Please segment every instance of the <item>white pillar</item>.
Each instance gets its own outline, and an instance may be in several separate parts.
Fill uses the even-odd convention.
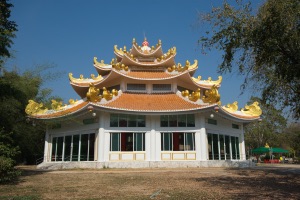
[[[152,120],[150,120],[150,131],[151,129],[150,134],[150,159],[151,161],[155,161],[156,159],[156,145],[155,124],[155,116],[150,116],[148,117]]]
[[[97,146],[98,144],[98,157],[97,161],[99,162],[104,161],[104,152],[105,140],[104,127],[105,123],[104,122],[104,117],[105,119],[104,113],[100,113],[99,119],[99,123],[97,124],[99,124],[98,139]],[[109,145],[108,143],[107,145]]]
[[[201,116],[200,121],[201,128],[200,129],[200,138],[201,154],[201,160],[208,160],[208,152],[207,139],[207,135],[205,125],[205,117],[203,116]]]
[[[242,124],[241,126],[241,133],[239,138],[240,154],[240,159],[242,160],[246,160],[246,153],[245,148],[244,133],[244,129]]]
[[[44,151],[44,157],[43,162],[47,162],[51,160],[47,158],[51,157],[47,154],[49,154],[48,151],[49,139],[48,126],[46,129],[45,136]]]

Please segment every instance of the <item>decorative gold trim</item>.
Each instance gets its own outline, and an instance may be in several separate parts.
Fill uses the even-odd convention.
[[[181,92],[182,96],[185,97],[189,96],[189,91],[187,90],[185,90]]]
[[[71,82],[78,83],[82,82],[89,79],[90,78],[84,78],[82,74],[81,74],[79,78],[74,78],[72,73],[69,73],[69,79]],[[95,81],[98,81],[103,79],[103,78],[102,76],[98,74],[98,75],[96,78],[94,74],[91,74],[91,79]]]
[[[63,108],[62,104],[63,106],[63,102],[61,101],[57,101],[53,99],[50,101],[52,102],[51,105],[52,110],[59,111],[57,110],[62,110]]]
[[[29,99],[28,104],[25,109],[26,114],[31,115],[37,114],[41,114],[45,113],[48,109],[47,108],[43,108],[44,104],[43,106],[43,103],[38,103],[33,100],[30,100]]]
[[[100,91],[98,87],[97,89],[93,83],[90,83],[88,92],[87,92],[86,96],[88,100],[88,101],[95,102],[99,102],[101,99],[102,98],[100,94],[99,96]]]
[[[198,60],[194,60],[194,61],[193,65],[189,65],[189,68],[190,70],[195,68],[198,67]],[[187,60],[187,62],[188,62],[188,61]]]
[[[103,92],[102,97],[104,98],[108,101],[112,99],[114,97],[112,96],[117,96],[118,95],[118,91],[115,89],[114,89],[110,92],[105,88],[107,87],[103,87]]]
[[[76,104],[78,102],[77,98],[76,100],[72,99],[69,99],[69,104],[72,105]]]
[[[202,76],[198,76],[197,78],[193,77],[192,78],[195,82],[199,82],[202,78]]]
[[[195,63],[191,66],[189,61],[187,60],[184,67],[182,67],[181,63],[178,63],[176,67],[176,65],[171,66],[173,67],[168,67],[168,72],[170,72],[170,73],[174,71],[183,72],[189,69],[191,69],[195,67],[196,65],[197,67],[197,60],[195,60]]]
[[[227,111],[232,113],[237,111],[238,109],[238,102],[236,101],[231,104],[226,104],[228,105],[221,107]]]
[[[93,60],[95,65],[99,67],[103,67],[108,65],[109,64],[105,64],[104,61],[105,60],[101,60],[100,62],[97,61],[97,57],[93,57],[95,58]]]
[[[196,102],[199,98],[200,100],[200,94],[201,96],[200,89],[199,87],[195,92],[194,90],[190,96],[189,94],[189,100]]]
[[[249,105],[247,105],[243,108],[241,110],[243,113],[254,116],[260,116],[262,113],[262,111],[258,104],[259,104],[256,100],[254,103],[248,106]]]
[[[124,55],[124,51],[123,52],[122,48],[118,49],[116,44],[115,46],[114,44],[114,51],[120,55],[124,56],[122,55]],[[126,47],[125,47],[125,49],[126,51]],[[125,53],[127,52],[125,51]]]
[[[119,62],[120,63],[112,64],[112,68],[113,68],[119,71],[122,70],[128,71],[129,67],[124,65],[125,64],[122,64]]]
[[[205,91],[205,96],[202,97],[202,99],[204,103],[208,103],[213,104],[211,103],[216,103],[220,104],[220,94],[218,92],[217,86],[215,85],[214,84],[211,88],[211,89]]]
[[[103,78],[99,73],[97,77],[96,78],[94,74],[91,74],[91,78],[95,81],[98,81],[103,79]]]
[[[203,80],[206,82],[210,84],[219,85],[221,84],[222,80],[222,76],[218,76],[218,80],[214,81],[213,81],[211,77],[208,78],[208,80]]]

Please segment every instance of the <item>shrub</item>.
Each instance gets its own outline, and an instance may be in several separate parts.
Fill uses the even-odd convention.
[[[15,169],[15,161],[13,159],[2,156],[0,156],[0,183],[4,183],[9,182],[14,180],[19,176],[21,172]]]

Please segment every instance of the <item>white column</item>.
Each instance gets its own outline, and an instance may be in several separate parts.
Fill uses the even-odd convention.
[[[240,154],[240,159],[242,160],[246,160],[246,153],[245,148],[244,133],[244,129],[242,124],[241,126],[241,133],[239,138]]]
[[[152,120],[150,120],[150,130],[151,128],[150,135],[150,159],[151,161],[155,161],[156,159],[156,145],[155,124],[155,116],[150,116],[148,117]]]
[[[202,157],[199,159],[204,160],[208,160],[208,154],[207,139],[207,135],[205,125],[205,117],[203,116],[202,115],[199,121],[200,121],[200,127],[201,125],[200,132],[200,141],[201,153],[200,157]]]
[[[97,144],[98,146],[98,162],[104,161],[104,150],[105,140],[104,127],[105,123],[104,122],[104,117],[105,119],[104,113],[100,113],[99,119],[99,123],[98,140]]]
[[[45,137],[44,152],[44,157],[43,162],[47,162],[51,160],[47,158],[51,157],[48,155],[48,151],[49,139],[48,127],[46,128]]]

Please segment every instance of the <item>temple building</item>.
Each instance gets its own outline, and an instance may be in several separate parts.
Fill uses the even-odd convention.
[[[70,99],[68,104],[52,100],[52,108],[46,108],[40,103],[30,100],[26,110],[29,119],[35,122],[42,121],[47,124],[43,162],[37,167],[44,168],[101,168],[105,167],[116,168],[159,167],[198,167],[221,166],[239,166],[247,164],[244,139],[244,126],[259,119],[262,112],[256,101],[239,110],[237,102],[221,106],[221,96],[217,91],[221,87],[222,77],[220,76],[214,80],[210,77],[205,80],[200,76],[192,77],[198,68],[198,60],[191,62],[187,60],[183,65],[175,62],[176,46],[163,53],[161,40],[154,46],[150,46],[145,38],[140,47],[134,38],[131,48],[113,46],[115,58],[107,65],[103,60],[99,61],[94,56],[94,64],[96,75],[92,74],[90,78],[86,78],[82,75],[78,78],[74,78],[72,73],[69,74],[70,84],[79,96],[80,100]]]

